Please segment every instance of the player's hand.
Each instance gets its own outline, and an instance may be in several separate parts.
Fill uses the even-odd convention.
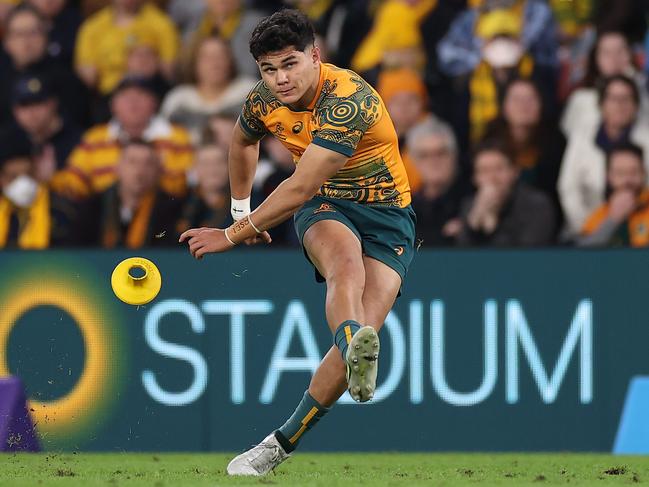
[[[267,231],[261,232],[263,233],[258,234],[254,237],[245,240],[244,243],[247,245],[254,245],[262,243],[269,244],[273,241],[270,235]]]
[[[180,237],[179,240],[180,243],[187,241],[190,252],[196,259],[200,260],[206,253],[217,253],[226,251],[231,249],[235,246],[229,242],[225,236],[225,231],[221,229],[203,227],[186,230]]]

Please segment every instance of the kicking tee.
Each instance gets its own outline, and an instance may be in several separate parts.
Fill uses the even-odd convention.
[[[404,165],[399,152],[396,132],[383,101],[375,90],[356,73],[322,62],[316,95],[306,110],[294,111],[275,97],[262,80],[249,93],[238,122],[247,137],[257,141],[267,134],[274,136],[290,151],[296,164],[311,142],[349,157],[344,167],[322,185],[318,194],[327,197],[355,201],[359,203],[405,208],[411,201],[410,187]]]

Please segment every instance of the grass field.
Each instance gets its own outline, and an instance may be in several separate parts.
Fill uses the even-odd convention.
[[[281,465],[275,473],[263,478],[228,478],[224,469],[232,455],[218,454],[156,454],[152,453],[76,454],[50,454],[0,454],[0,487],[69,486],[91,487],[100,486],[123,486],[182,487],[232,485],[336,486],[340,485],[403,486],[427,485],[436,486],[470,486],[474,485],[523,486],[567,485],[572,486],[649,485],[649,457],[616,457],[607,455],[557,454],[414,454],[394,453],[372,454],[300,454]]]

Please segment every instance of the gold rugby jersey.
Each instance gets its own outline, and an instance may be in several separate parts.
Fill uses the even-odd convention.
[[[239,125],[247,136],[257,141],[267,134],[277,137],[291,153],[296,165],[309,144],[313,143],[342,154],[349,158],[345,166],[323,184],[318,194],[327,197],[350,200],[366,204],[405,207],[411,203],[410,189],[405,168],[399,153],[397,135],[386,108],[378,93],[356,73],[322,62],[316,95],[306,110],[294,111],[275,97],[263,81],[258,82],[248,95],[239,118]]]

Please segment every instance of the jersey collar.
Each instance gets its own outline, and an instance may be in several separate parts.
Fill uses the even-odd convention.
[[[325,77],[326,68],[325,64],[321,62],[320,65],[319,79],[318,84],[315,95],[307,107],[307,110],[312,111],[315,107],[320,96]]]

